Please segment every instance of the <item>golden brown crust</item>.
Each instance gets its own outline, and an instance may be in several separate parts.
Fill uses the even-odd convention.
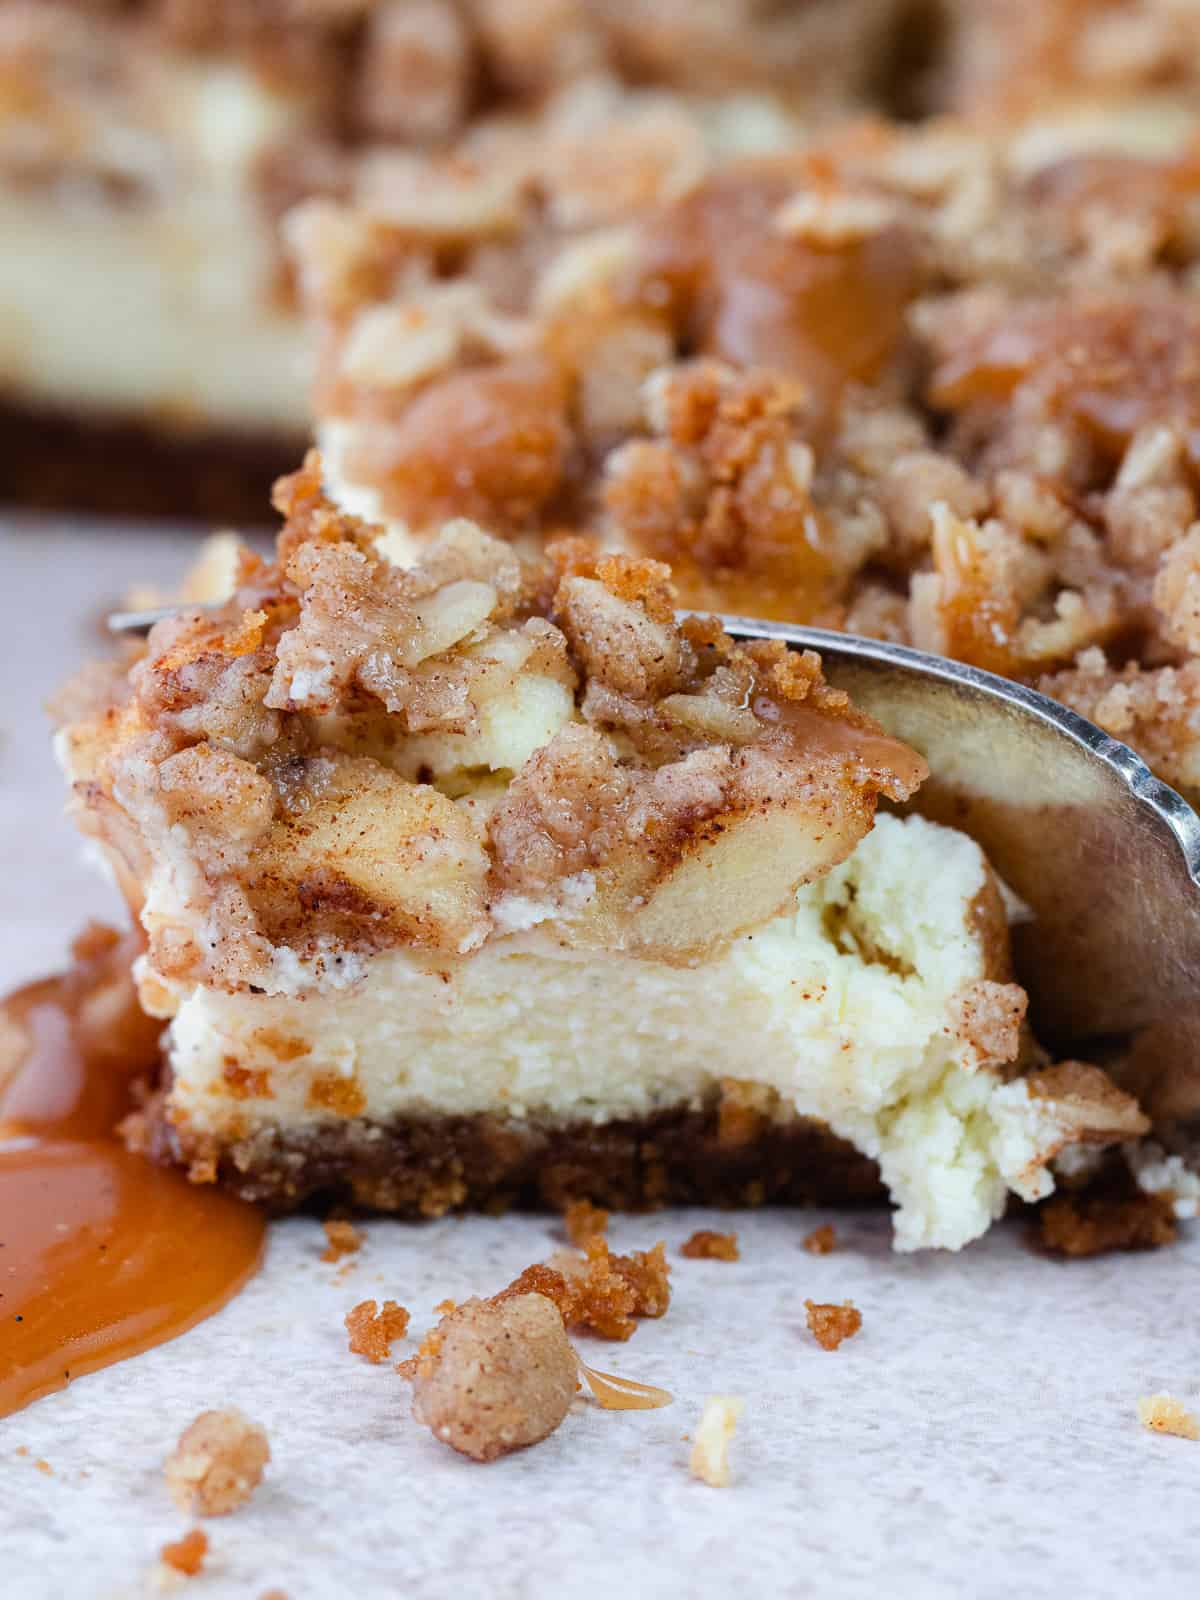
[[[1056,1195],[1042,1206],[1038,1215],[1038,1238],[1042,1247],[1054,1254],[1077,1258],[1120,1251],[1160,1249],[1174,1242],[1178,1234],[1170,1197],[1143,1193],[1126,1180],[1107,1186],[1102,1183],[1080,1194],[1064,1193]]]

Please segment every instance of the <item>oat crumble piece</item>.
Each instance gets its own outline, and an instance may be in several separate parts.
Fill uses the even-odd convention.
[[[196,1528],[191,1530],[176,1541],[163,1544],[159,1557],[167,1569],[188,1578],[194,1577],[202,1571],[209,1547],[208,1536],[200,1529]]]
[[[803,1241],[803,1248],[811,1254],[824,1255],[831,1253],[836,1247],[836,1230],[832,1224],[825,1224],[814,1229],[806,1235]]]
[[[836,1350],[843,1341],[857,1334],[862,1325],[862,1313],[847,1300],[840,1305],[820,1303],[805,1299],[808,1328],[822,1348],[828,1351]]]
[[[728,1449],[745,1404],[739,1396],[717,1395],[708,1398],[697,1427],[689,1464],[691,1473],[712,1487],[725,1487],[731,1482],[731,1476],[728,1461]]]
[[[528,1293],[492,1301],[469,1300],[444,1319],[422,1345],[412,1372],[414,1418],[454,1449],[480,1462],[489,1462],[510,1451],[539,1442],[555,1430],[564,1419],[579,1385],[577,1360],[556,1307],[541,1294]]]
[[[164,1464],[167,1486],[176,1505],[193,1515],[216,1516],[228,1514],[247,1502],[262,1479],[266,1465],[270,1460],[270,1449],[264,1430],[235,1409],[202,1412],[182,1433],[175,1448]]]
[[[737,1232],[725,1233],[702,1229],[695,1232],[681,1245],[681,1256],[692,1259],[713,1259],[725,1261],[738,1261],[740,1257]]]
[[[353,1353],[365,1356],[372,1364],[380,1364],[387,1360],[391,1343],[406,1336],[411,1314],[396,1302],[387,1298],[379,1308],[373,1298],[355,1305],[343,1320],[349,1335],[348,1348]]]
[[[1140,1397],[1137,1402],[1137,1416],[1142,1426],[1151,1431],[1169,1434],[1194,1441],[1200,1440],[1200,1420],[1176,1398],[1165,1392],[1160,1392],[1153,1395]]]
[[[609,1222],[609,1212],[594,1205],[586,1199],[571,1201],[564,1213],[564,1226],[570,1245],[581,1249],[594,1237],[601,1237],[606,1234]]]
[[[325,1220],[322,1224],[328,1242],[321,1256],[321,1260],[327,1262],[337,1262],[348,1256],[356,1254],[362,1246],[366,1235],[347,1220]]]

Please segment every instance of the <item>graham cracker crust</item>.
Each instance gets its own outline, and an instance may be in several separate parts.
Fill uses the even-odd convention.
[[[206,522],[258,526],[266,519],[272,481],[292,468],[303,453],[304,438],[286,434],[256,434],[217,429],[185,430],[154,426],[139,418],[95,418],[29,409],[0,398],[0,504],[106,514],[195,519]]]
[[[225,1189],[278,1213],[293,1210],[312,1200],[339,1201],[411,1217],[434,1217],[452,1210],[500,1210],[515,1206],[560,1211],[579,1198],[615,1210],[642,1210],[668,1204],[752,1206],[761,1204],[836,1205],[879,1203],[886,1199],[876,1164],[809,1118],[767,1124],[740,1143],[722,1139],[717,1108],[668,1110],[640,1120],[549,1126],[510,1122],[488,1116],[397,1120],[386,1124],[357,1118],[293,1134],[271,1127],[217,1149],[207,1149],[169,1124],[159,1101],[150,1105],[139,1139],[158,1160],[190,1164],[194,1176],[213,1176]]]

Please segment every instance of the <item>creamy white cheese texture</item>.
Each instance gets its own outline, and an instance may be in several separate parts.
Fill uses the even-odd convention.
[[[369,958],[357,983],[336,991],[254,996],[198,988],[184,995],[171,1029],[172,1099],[193,1132],[220,1132],[225,1119],[297,1130],[330,1115],[308,1104],[313,1079],[333,1074],[356,1081],[369,1119],[487,1113],[557,1123],[644,1116],[662,1107],[701,1105],[725,1076],[767,1085],[798,1113],[819,1118],[878,1162],[894,1200],[897,1247],[961,1247],[1001,1215],[1009,1189],[1033,1199],[1053,1187],[1042,1156],[1054,1142],[1053,1116],[1017,1081],[1002,1086],[990,1072],[971,1070],[969,1053],[948,1024],[951,997],[988,973],[971,905],[986,883],[984,856],[969,838],[916,818],[903,821],[884,815],[847,863],[797,893],[795,906],[697,968],[681,968],[621,955],[566,949],[531,916],[527,930],[496,938],[464,960],[424,959],[400,950]],[[269,1072],[269,1096],[232,1101],[223,1092],[223,1069],[229,1060]],[[285,1061],[276,1052],[279,1037],[289,1040]]]

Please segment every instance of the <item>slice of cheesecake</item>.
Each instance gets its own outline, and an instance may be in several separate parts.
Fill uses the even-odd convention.
[[[60,743],[82,828],[102,843],[148,939],[138,976],[144,1005],[170,1021],[164,1081],[136,1133],[153,1153],[279,1207],[327,1192],[413,1214],[527,1198],[634,1206],[667,1200],[894,1199],[898,1245],[958,1247],[984,1231],[1012,1194],[1035,1199],[1053,1187],[1047,1163],[1068,1145],[1136,1137],[1145,1121],[1094,1067],[1048,1064],[1024,1030],[1025,993],[1011,981],[1002,899],[983,855],[969,838],[919,819],[875,814],[879,800],[904,801],[926,775],[921,758],[871,724],[823,681],[818,658],[773,644],[736,645],[711,621],[677,621],[667,568],[564,541],[532,564],[467,520],[449,523],[411,570],[392,565],[382,532],[331,507],[316,457],[276,491],[285,520],[273,565],[244,554],[233,601],[158,625],[135,662],[81,686]]]

